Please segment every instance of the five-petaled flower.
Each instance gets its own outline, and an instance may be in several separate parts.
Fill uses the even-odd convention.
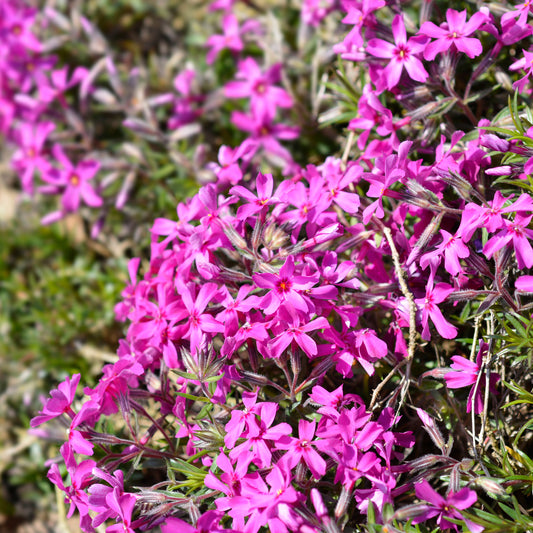
[[[405,26],[402,15],[396,15],[392,23],[392,30],[395,44],[376,38],[369,40],[366,51],[371,55],[382,58],[390,59],[389,64],[385,68],[382,74],[383,83],[384,87],[391,89],[397,86],[402,72],[404,68],[412,79],[422,83],[426,81],[428,74],[417,55],[423,53],[427,39],[422,36],[407,38]]]
[[[460,12],[453,9],[447,9],[446,14],[447,24],[443,27],[436,26],[433,22],[427,21],[423,23],[418,34],[437,39],[428,44],[425,48],[424,53],[424,59],[432,61],[437,54],[445,52],[452,48],[464,53],[470,58],[474,58],[482,53],[483,49],[481,42],[477,38],[467,37],[475,32],[486,20],[486,15],[481,12],[476,12],[466,23],[466,18],[467,14],[466,10]]]

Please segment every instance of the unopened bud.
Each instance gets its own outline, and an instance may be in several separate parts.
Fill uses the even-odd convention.
[[[481,488],[491,496],[496,496],[505,498],[509,496],[506,491],[498,481],[498,480],[486,477],[479,477],[474,481],[475,485]]]
[[[351,490],[350,490],[343,486],[336,505],[334,513],[336,520],[339,520],[347,511],[349,505],[351,501]]]
[[[392,518],[396,520],[405,520],[419,516],[425,513],[430,509],[433,509],[429,505],[420,503],[406,506],[397,510],[394,514]]]
[[[428,468],[436,464],[436,463],[445,461],[447,458],[441,455],[432,455],[428,454],[409,462],[408,466],[410,470],[414,471]]]
[[[223,230],[225,234],[236,249],[243,250],[248,250],[248,247],[246,241],[236,230],[232,224],[226,223],[221,224]]]
[[[247,381],[252,385],[265,386],[268,384],[268,379],[264,376],[252,372],[246,371],[241,370],[240,373],[243,379]]]
[[[268,249],[272,250],[280,248],[287,242],[288,236],[281,228],[270,222],[264,229],[262,237],[262,242]]]

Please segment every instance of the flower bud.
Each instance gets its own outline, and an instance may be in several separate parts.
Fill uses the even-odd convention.
[[[475,485],[481,488],[491,496],[494,497],[500,497],[507,498],[508,494],[498,481],[498,480],[486,477],[479,477],[474,481]]]

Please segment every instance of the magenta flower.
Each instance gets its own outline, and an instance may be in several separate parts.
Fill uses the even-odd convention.
[[[533,71],[533,53],[523,49],[523,57],[517,61],[514,62],[509,68],[509,70],[513,71],[521,69],[525,71],[525,75],[521,79],[514,82],[513,85],[513,89],[517,90],[518,92],[522,92],[531,78]]]
[[[281,145],[278,139],[283,140],[292,140],[298,137],[299,133],[299,128],[295,126],[289,126],[285,124],[272,122],[272,117],[265,112],[248,114],[238,111],[234,111],[231,116],[232,123],[240,130],[245,132],[249,132],[251,140],[256,143],[257,148],[261,147],[269,155],[276,165],[283,166],[293,162],[292,156],[288,150]]]
[[[236,74],[237,80],[231,81],[226,84],[224,88],[226,98],[249,98],[252,111],[255,114],[261,115],[265,112],[269,117],[274,117],[278,107],[288,108],[293,105],[293,101],[291,97],[284,89],[273,85],[280,82],[281,76],[281,64],[275,64],[263,73],[255,60],[251,57],[248,57],[239,63],[239,68]]]
[[[24,191],[30,194],[33,192],[33,180],[36,169],[43,174],[49,173],[51,165],[49,160],[45,153],[44,147],[48,136],[56,127],[52,122],[40,122],[36,123],[22,122],[16,131],[19,149],[14,154],[12,160],[13,165],[21,175],[21,183]]]
[[[244,48],[244,43],[241,36],[245,33],[250,32],[259,33],[261,28],[259,23],[253,19],[249,19],[240,27],[237,17],[231,13],[225,15],[222,23],[223,35],[213,35],[208,38],[206,45],[209,49],[206,56],[206,60],[208,64],[212,64],[218,55],[222,50],[227,49],[234,53],[240,53]]]
[[[89,514],[89,499],[85,489],[90,485],[93,478],[93,470],[96,466],[96,462],[88,459],[77,463],[72,452],[68,444],[62,444],[60,451],[65,463],[70,484],[66,486],[61,475],[58,465],[56,463],[52,464],[47,475],[49,480],[65,493],[65,502],[69,503],[70,507],[67,513],[67,518],[71,517],[77,508],[80,515],[80,525],[84,531],[91,531],[90,524],[91,520]],[[88,525],[89,529],[84,528]]]
[[[113,489],[106,497],[106,502],[111,510],[115,512],[120,523],[107,527],[106,533],[135,533],[132,522],[132,515],[136,501],[136,497],[134,494],[126,493],[121,493],[118,489]]]
[[[294,257],[291,255],[286,258],[285,264],[281,268],[278,274],[264,273],[254,274],[253,279],[256,285],[261,288],[270,289],[268,293],[263,297],[261,304],[266,315],[272,315],[283,304],[287,304],[291,307],[304,312],[308,311],[309,305],[302,293],[315,285],[318,281],[318,277],[313,277],[294,275],[295,270]]]
[[[469,57],[473,58],[481,54],[483,50],[482,44],[478,39],[469,37],[468,36],[475,32],[486,20],[486,15],[480,12],[475,13],[466,23],[466,18],[467,14],[466,10],[459,12],[453,9],[448,9],[446,13],[447,25],[444,27],[438,27],[433,22],[427,21],[423,23],[418,34],[423,35],[436,39],[426,46],[424,52],[424,59],[432,61],[437,54],[445,52],[452,48],[464,53]]]
[[[21,45],[25,48],[32,51],[40,52],[42,48],[41,43],[34,34],[31,29],[34,24],[37,10],[27,8],[23,9],[17,2],[3,2],[2,7],[2,23],[0,27],[0,40],[11,45]]]
[[[390,61],[383,71],[382,76],[385,88],[391,89],[397,86],[404,67],[411,79],[424,83],[429,75],[416,55],[423,53],[427,39],[423,37],[412,37],[407,40],[406,31],[402,15],[396,15],[392,23],[392,30],[395,43],[394,45],[384,40],[375,38],[369,40],[366,51],[371,55],[382,58],[390,59]]]
[[[180,294],[183,302],[187,310],[188,318],[188,323],[183,326],[183,338],[190,339],[190,350],[192,354],[200,347],[204,332],[214,333],[224,331],[224,325],[216,320],[211,314],[205,312],[206,308],[213,298],[218,289],[215,283],[207,283],[203,284],[198,294],[194,297],[194,289],[184,284],[180,281],[178,288]]]
[[[460,490],[456,493],[450,493],[446,499],[434,490],[425,479],[415,485],[415,490],[417,497],[429,503],[422,514],[413,518],[412,523],[417,524],[432,518],[437,517],[437,524],[443,529],[451,528],[457,531],[457,525],[445,519],[449,518],[464,520],[467,526],[472,533],[482,532],[484,528],[464,518],[459,511],[469,508],[477,501],[477,497],[476,493],[466,487]]]
[[[479,380],[476,392],[475,390],[479,375],[482,371],[483,359],[488,353],[488,344],[482,341],[475,362],[469,360],[460,356],[452,356],[453,363],[450,367],[454,370],[447,373],[444,377],[449,388],[459,388],[472,386],[467,401],[467,412],[472,411],[472,405],[474,405],[474,411],[477,415],[483,411],[483,403],[485,387],[485,379],[483,375]],[[489,379],[489,388],[492,394],[496,393],[495,385],[500,378],[499,374],[491,371]]]
[[[317,355],[317,347],[316,343],[307,333],[314,330],[330,327],[326,318],[321,316],[303,325],[290,325],[281,333],[270,343],[270,348],[272,357],[279,358],[286,348],[294,342],[311,358]]]
[[[512,242],[515,252],[518,269],[531,268],[533,265],[533,249],[529,241],[533,236],[533,230],[527,228],[533,217],[532,215],[526,217],[518,213],[515,216],[514,221],[505,220],[505,228],[496,233],[484,246],[483,252],[487,258],[491,258],[496,252]]]
[[[268,402],[261,404],[260,410],[259,421],[255,417],[248,420],[248,431],[243,436],[246,440],[232,449],[229,455],[231,460],[235,461],[239,458],[244,461],[248,462],[252,461],[260,468],[269,468],[272,464],[272,456],[271,447],[282,438],[290,434],[292,430],[289,424],[284,422],[272,427],[278,407],[276,403]]]
[[[59,384],[57,389],[53,389],[50,393],[50,397],[43,406],[43,408],[39,415],[33,418],[30,423],[31,427],[36,427],[41,424],[63,414],[68,414],[72,419],[75,415],[71,407],[80,379],[81,374],[73,374],[72,379],[68,376],[63,382]]]
[[[279,199],[273,195],[273,187],[274,183],[272,175],[259,173],[256,179],[256,184],[257,196],[247,188],[239,185],[232,188],[229,192],[244,199],[248,202],[238,208],[237,214],[237,218],[244,220],[248,217],[253,215],[261,211],[269,206],[279,202]]]
[[[82,200],[86,204],[92,207],[100,207],[103,203],[102,198],[98,195],[93,187],[89,182],[95,176],[101,166],[97,161],[89,160],[82,160],[75,166],[66,155],[60,145],[56,144],[52,150],[53,154],[63,168],[55,173],[50,172],[47,176],[43,176],[43,180],[51,184],[51,187],[42,187],[41,190],[46,193],[62,191],[62,205],[65,212],[69,212],[76,211],[79,207]]]
[[[302,460],[310,469],[315,479],[319,479],[326,474],[326,462],[312,446],[316,443],[313,442],[316,428],[316,421],[311,422],[300,418],[298,427],[299,431],[299,438],[287,437],[284,439],[280,439],[276,445],[277,449],[288,450],[281,460],[291,469],[292,469]]]
[[[439,283],[433,287],[433,281],[431,278],[426,286],[426,294],[424,298],[415,299],[415,303],[422,308],[422,324],[423,326],[422,339],[429,340],[431,336],[429,329],[429,319],[431,319],[437,329],[438,333],[443,337],[447,339],[451,339],[455,338],[458,332],[457,328],[448,322],[444,317],[437,304],[443,302],[455,290],[451,286],[445,283]]]
[[[432,259],[436,258],[440,262],[442,255],[444,255],[445,263],[445,270],[454,276],[458,275],[463,269],[460,263],[460,258],[465,258],[469,256],[470,252],[468,248],[457,234],[453,235],[445,230],[440,230],[443,239],[440,245],[434,250],[423,255],[420,260],[420,264],[422,268],[426,268]]]
[[[465,243],[469,241],[477,229],[485,228],[492,233],[500,230],[506,226],[502,214],[515,212],[520,213],[533,211],[533,200],[529,194],[524,193],[513,203],[504,207],[504,205],[512,199],[514,195],[505,198],[499,191],[496,191],[493,200],[488,202],[490,207],[481,206],[474,203],[467,203],[462,213],[461,222],[457,233]],[[506,146],[502,151],[508,151],[510,148]]]

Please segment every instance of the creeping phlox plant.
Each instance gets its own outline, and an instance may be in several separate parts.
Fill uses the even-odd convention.
[[[220,14],[221,32],[207,38],[205,62],[213,67],[229,58],[236,63],[235,75],[219,93],[232,113],[226,121],[243,135],[239,144],[220,146],[218,160],[205,165],[215,178],[177,208],[177,218],[158,217],[153,224],[149,264],[133,258],[129,264],[130,282],[116,308],[117,318],[129,324],[115,363],[106,365],[99,383],[76,396],[82,375],[70,376],[53,391],[31,426],[57,419],[67,425],[67,437],[47,474],[79,516],[82,531],[134,532],[159,526],[163,532],[298,532],[463,530],[470,531],[528,531],[533,525],[528,516],[532,461],[526,453],[529,420],[508,420],[515,403],[528,405],[533,399],[517,382],[528,384],[528,351],[533,347],[527,297],[533,292],[532,201],[533,117],[525,105],[532,91],[530,3],[473,5],[381,1],[301,2],[301,31],[318,49],[328,23],[348,31],[342,41],[328,43],[335,57],[330,70],[314,71],[320,119],[333,135],[337,124],[348,124],[337,154],[302,161],[285,141],[305,139],[305,133],[279,118],[301,103],[289,92],[291,59],[271,65],[258,37],[266,34],[268,13],[251,18],[239,2],[216,0],[210,10]],[[60,144],[51,148],[59,166],[34,163],[55,193],[61,192],[63,210],[75,209],[81,201],[98,208],[100,196],[90,184],[99,168],[96,157],[69,160]],[[196,72],[190,68],[176,77],[177,98],[168,127],[182,127],[200,112],[192,85]],[[27,54],[38,46],[24,20],[14,38],[23,36]],[[28,131],[39,138],[36,155],[54,126],[41,124]],[[501,410],[509,390],[520,397]],[[31,183],[27,161],[23,181]]]

